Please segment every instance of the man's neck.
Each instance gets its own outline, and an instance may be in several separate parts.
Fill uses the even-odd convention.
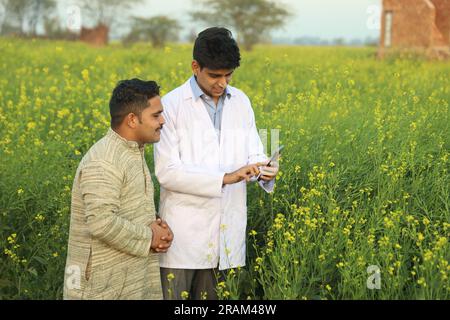
[[[146,144],[139,141],[135,138],[133,134],[126,130],[124,130],[119,127],[120,128],[112,129],[114,131],[123,138],[127,140],[128,141],[133,141],[137,142],[140,148],[144,147],[145,145]]]
[[[194,75],[195,80],[200,89],[203,93],[204,94],[212,99],[213,99],[213,100],[215,104],[217,109],[218,102],[220,98],[221,97],[212,96],[206,92],[206,91],[201,85],[198,81],[196,76]]]

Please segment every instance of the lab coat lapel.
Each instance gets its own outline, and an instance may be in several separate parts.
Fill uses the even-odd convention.
[[[197,144],[206,148],[202,153],[204,157],[211,157],[210,162],[214,155],[220,155],[219,143],[216,131],[212,123],[209,115],[201,99],[195,99],[194,95],[191,88],[190,84],[188,81],[186,90],[188,90],[191,99],[191,111],[193,115],[192,119],[196,120],[195,122],[201,127],[197,128],[194,128],[195,131],[199,130],[198,135],[195,135],[201,138],[203,143]],[[196,125],[193,122],[192,125]]]
[[[230,98],[225,98],[225,101],[222,116],[221,131],[220,144],[219,149],[220,147],[221,168],[225,170],[237,170],[236,165],[244,165],[247,163],[240,161],[236,162],[236,159],[240,158],[240,154],[242,153],[245,146],[246,133],[244,129],[240,124],[242,115],[240,111],[239,104],[236,103],[236,95],[233,87],[229,87]]]
[[[228,135],[230,131],[230,124],[232,121],[231,115],[232,115],[231,111],[232,111],[233,100],[232,96],[229,100],[227,96],[224,101],[224,104],[222,112],[221,127],[220,142],[219,146],[220,158],[220,164],[222,168],[227,166],[226,165],[226,151],[227,147],[226,147],[225,143],[227,143]]]

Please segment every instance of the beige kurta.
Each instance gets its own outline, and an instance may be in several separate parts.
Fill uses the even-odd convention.
[[[144,150],[136,142],[128,141],[109,128],[107,135],[93,145],[83,158],[77,170],[72,191],[71,218],[64,288],[64,299],[162,299],[158,254],[150,252],[152,234],[150,225],[155,219],[155,210],[153,196],[153,185],[149,171],[144,158]]]

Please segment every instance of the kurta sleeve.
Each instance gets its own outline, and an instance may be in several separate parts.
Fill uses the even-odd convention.
[[[223,180],[225,172],[209,170],[203,168],[184,165],[180,158],[180,151],[179,140],[177,136],[177,130],[173,120],[174,116],[169,110],[165,109],[163,114],[166,122],[161,132],[160,141],[154,145],[155,171],[156,176],[161,186],[168,190],[188,194],[205,197],[222,197],[222,192]]]
[[[152,229],[148,226],[134,223],[118,215],[120,204],[120,194],[123,180],[120,171],[111,164],[103,161],[90,161],[80,172],[80,187],[85,207],[85,215],[88,227],[92,236],[116,249],[132,255],[144,257],[149,255],[150,251],[152,236]]]

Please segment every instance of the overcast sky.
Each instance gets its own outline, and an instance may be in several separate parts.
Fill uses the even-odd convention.
[[[290,38],[294,39],[300,37],[319,37],[325,39],[343,38],[347,40],[356,39],[361,39],[378,37],[379,31],[375,23],[379,21],[379,15],[376,11],[381,9],[381,0],[275,0],[287,7],[293,15],[287,22],[284,28],[273,32],[274,37]],[[199,31],[204,27],[197,25],[191,21],[188,13],[195,9],[195,5],[200,1],[184,0],[143,0],[141,4],[135,6],[132,10],[132,14],[140,16],[168,15],[180,21],[182,25],[186,27],[183,36],[187,35],[192,29]],[[64,13],[64,7],[68,4],[76,4],[77,0],[60,0],[60,11]]]

